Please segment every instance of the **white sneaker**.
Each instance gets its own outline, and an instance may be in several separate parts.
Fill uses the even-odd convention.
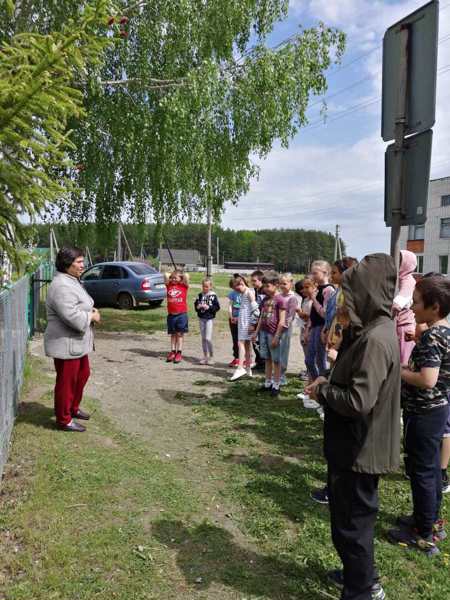
[[[296,397],[296,398],[300,400],[304,400],[310,397],[306,394],[302,392],[302,393],[297,394]]]
[[[252,370],[251,368],[247,368],[246,371],[247,376],[251,377],[251,378],[253,377]]]
[[[206,364],[209,365],[214,365],[215,363],[214,359],[211,357],[207,359]]]
[[[303,405],[305,409],[316,409],[320,408],[320,404],[313,400],[308,397],[303,400]]]
[[[207,358],[203,358],[199,360],[199,364],[204,365],[208,364],[208,360]]]
[[[247,373],[246,369],[242,367],[237,367],[235,371],[231,377],[230,376],[230,381],[235,381],[246,375]]]

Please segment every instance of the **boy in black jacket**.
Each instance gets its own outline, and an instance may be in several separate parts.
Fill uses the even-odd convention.
[[[374,254],[365,257],[360,263],[344,273],[342,284],[344,304],[350,318],[350,328],[346,333],[346,347],[341,349],[329,379],[320,377],[306,389],[308,394],[324,406],[325,415],[324,432],[324,450],[328,465],[328,488],[332,539],[343,565],[343,570],[330,572],[332,582],[343,586],[341,600],[383,600],[385,596],[374,562],[374,527],[378,510],[378,484],[380,475],[397,469],[400,461],[400,361],[398,343],[391,312],[397,277],[394,260],[385,254]]]
[[[204,357],[200,360],[200,364],[212,364],[213,360],[213,346],[212,342],[213,328],[213,321],[217,313],[220,309],[220,305],[216,294],[212,289],[212,283],[210,279],[204,279],[202,282],[202,291],[195,300],[194,307],[199,318],[199,322]]]

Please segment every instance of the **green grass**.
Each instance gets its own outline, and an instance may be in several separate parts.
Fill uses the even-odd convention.
[[[327,594],[338,597],[335,591],[327,586],[325,578],[326,570],[340,565],[330,539],[328,509],[312,502],[309,495],[312,488],[323,485],[326,478],[326,471],[322,453],[322,423],[314,412],[300,409],[294,395],[298,386],[292,383],[276,401],[257,391],[255,383],[238,383],[207,403],[194,408],[199,425],[203,426],[212,442],[210,448],[226,467],[226,485],[223,494],[242,508],[237,524],[247,535],[257,539],[266,556],[274,557],[279,563],[280,598],[298,597],[303,598],[320,598]],[[388,598],[414,600],[446,597],[448,593],[449,540],[440,544],[442,554],[431,560],[416,552],[393,546],[386,541],[386,531],[392,526],[397,515],[411,512],[409,484],[400,472],[382,479],[380,487],[380,511],[376,534],[376,557]],[[444,499],[444,518],[450,519],[449,497]]]
[[[166,331],[167,323],[167,310],[165,301],[162,306],[156,308],[147,306],[141,306],[132,310],[121,310],[117,308],[99,308],[102,317],[99,325],[96,325],[96,330],[107,332],[120,332],[127,331],[139,333],[151,334],[160,331]],[[189,320],[189,325],[190,333],[198,334],[199,330],[197,320],[197,316],[193,307],[194,301],[201,289],[191,287],[188,294]],[[228,327],[227,314],[228,304],[222,302],[222,307],[216,317],[216,323],[221,330]],[[225,293],[218,288],[217,292],[219,296],[224,297]]]
[[[154,599],[170,588],[165,572],[170,556],[165,546],[149,534],[151,526],[163,527],[164,523],[189,518],[198,508],[198,498],[189,485],[181,480],[176,466],[161,461],[140,442],[117,431],[94,402],[87,402],[87,407],[98,414],[82,437],[55,430],[49,422],[52,414],[50,393],[35,402],[24,404],[15,428],[12,452],[3,484],[0,517],[0,550],[2,557],[0,568],[0,586],[8,600],[87,599]]]
[[[325,572],[339,564],[331,543],[327,508],[314,504],[309,497],[310,489],[324,482],[325,466],[322,457],[322,424],[314,412],[300,409],[294,397],[298,387],[294,380],[276,401],[257,391],[257,381],[226,384],[225,391],[209,399],[201,393],[209,386],[207,378],[198,382],[198,393],[176,395],[185,406],[192,404],[193,416],[190,425],[199,428],[200,452],[207,453],[209,463],[202,480],[197,471],[194,476],[184,461],[161,460],[143,441],[118,431],[95,402],[87,401],[88,408],[96,413],[82,437],[51,429],[51,394],[47,392],[22,406],[15,430],[11,455],[0,497],[0,588],[7,600],[218,600],[317,600],[340,597],[337,591],[326,583]],[[381,505],[376,537],[377,560],[388,599],[437,600],[448,596],[449,541],[441,544],[442,554],[432,560],[386,543],[385,533],[398,513],[410,511],[408,483],[400,472],[382,480],[380,492]],[[28,365],[28,390],[34,381],[45,387],[39,364]],[[232,508],[226,515],[207,517],[214,504]],[[444,499],[444,517],[450,518],[449,498]],[[186,423],[174,423],[174,436]],[[196,461],[195,446],[188,459]]]

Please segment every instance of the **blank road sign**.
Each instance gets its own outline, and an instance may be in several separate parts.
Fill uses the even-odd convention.
[[[408,26],[409,32],[409,55],[407,97],[407,123],[405,135],[421,132],[431,128],[435,122],[437,57],[439,4],[438,0],[434,0],[392,26],[386,31],[383,41],[383,88],[382,111],[382,137],[385,142],[395,139],[395,122],[397,118],[397,108],[398,88],[400,79],[401,49],[400,32],[403,26]]]
[[[405,148],[402,159],[403,183],[401,203],[403,212],[401,225],[420,225],[426,222],[426,213],[430,172],[432,141],[432,130],[405,139]],[[385,219],[387,227],[392,225],[392,212],[394,188],[394,176],[396,167],[395,163],[396,159],[395,144],[391,144],[386,150],[385,159]]]

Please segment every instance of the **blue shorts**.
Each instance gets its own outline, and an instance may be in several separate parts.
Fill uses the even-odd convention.
[[[168,334],[171,335],[179,333],[183,334],[188,332],[188,313],[180,313],[178,314],[169,314],[167,317],[167,326]]]
[[[259,343],[260,347],[259,349],[261,357],[266,360],[270,360],[275,363],[281,363],[281,344],[279,343],[274,349],[271,345],[274,335],[264,330],[260,330],[259,335]]]

